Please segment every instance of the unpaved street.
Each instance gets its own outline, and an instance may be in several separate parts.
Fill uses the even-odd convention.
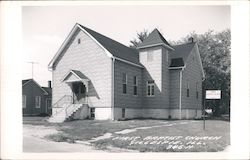
[[[65,142],[56,142],[50,141],[45,139],[44,136],[51,134],[60,133],[56,129],[52,127],[38,126],[28,125],[24,125],[23,128],[23,152],[104,152],[101,150],[97,150],[92,147],[92,146],[81,144],[72,144]]]

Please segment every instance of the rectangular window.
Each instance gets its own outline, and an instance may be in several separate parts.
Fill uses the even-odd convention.
[[[122,118],[125,118],[125,108],[122,108]]]
[[[147,84],[147,95],[150,96],[154,96],[154,81],[152,80],[150,81],[148,81]]]
[[[166,52],[165,59],[167,63],[168,61],[168,49]]]
[[[122,78],[123,87],[123,93],[126,94],[127,92],[127,76],[124,72],[123,75],[123,80]]]
[[[153,61],[153,51],[148,51],[147,54],[147,61],[149,62]]]
[[[133,91],[134,95],[137,95],[137,89],[138,85],[137,78],[138,77],[134,76],[133,81]]]
[[[196,98],[198,99],[199,94],[198,91],[198,81],[196,84]]]
[[[26,95],[22,95],[22,107],[25,108],[26,108]]]
[[[91,118],[95,118],[95,108],[90,108],[90,116]]]
[[[40,108],[41,106],[41,97],[40,96],[36,96],[35,99],[35,106],[36,108]]]
[[[82,43],[81,42],[81,39],[79,37],[78,39],[78,44]]]
[[[187,94],[186,92],[188,98],[189,96],[189,84],[187,82]]]

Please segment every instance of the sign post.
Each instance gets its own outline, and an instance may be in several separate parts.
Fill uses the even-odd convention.
[[[205,130],[205,115],[206,111],[204,110],[206,110],[205,105],[206,100],[209,99],[221,99],[221,90],[206,90],[205,99],[204,98],[203,113],[203,130]]]

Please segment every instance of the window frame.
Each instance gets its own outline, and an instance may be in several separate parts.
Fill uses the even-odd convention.
[[[126,73],[122,73],[122,92],[123,94],[127,94],[127,74]],[[125,75],[125,82],[124,82],[124,75]],[[125,88],[124,87],[125,86]],[[124,89],[126,89],[124,90]]]
[[[190,97],[190,94],[189,83],[187,83],[186,96],[186,97]]]
[[[123,109],[122,107],[122,118],[125,118],[125,112],[126,112],[124,107]]]
[[[147,62],[151,62],[154,61],[154,55],[153,57],[154,53],[153,55],[154,51],[152,50],[148,51],[147,52]]]
[[[199,97],[198,86],[198,82],[196,82],[196,99],[200,98]]]
[[[27,101],[27,98],[26,95],[22,95],[22,108],[26,108],[27,102],[26,102]],[[24,105],[24,104],[26,104]],[[25,103],[24,102],[25,102]]]
[[[138,80],[137,76],[133,76],[133,94],[134,96],[138,96]]]
[[[154,97],[155,95],[155,84],[154,80],[148,80],[147,83],[147,94],[146,92],[147,97]]]
[[[77,42],[78,45],[81,44],[81,38],[79,38],[78,37]]]
[[[41,96],[36,96],[35,99],[35,108],[37,108],[37,109],[41,108]],[[38,99],[38,104],[40,105],[37,105],[37,97]]]
[[[95,108],[90,108],[90,118],[93,118],[94,120],[95,116]]]
[[[168,54],[168,50],[166,50],[166,54],[165,59],[166,63],[168,63],[168,57],[169,59]]]

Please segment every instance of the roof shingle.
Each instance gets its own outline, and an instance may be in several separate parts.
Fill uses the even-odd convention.
[[[151,45],[160,44],[162,43],[167,45],[170,46],[171,46],[162,35],[157,29],[154,29],[142,43],[138,45],[139,48]]]
[[[174,46],[172,47],[176,50],[170,52],[170,56],[171,60],[170,67],[181,67],[185,65],[186,61],[192,50],[195,45],[195,43],[185,43],[187,44],[183,44]]]
[[[102,45],[112,54],[116,57],[129,61],[142,66],[139,61],[139,54],[137,50],[132,48],[130,48],[116,41],[90,29],[86,27],[79,24],[79,25],[95,38],[98,42]]]
[[[33,79],[25,79],[27,80],[22,80],[22,85],[23,85],[29,81]]]

